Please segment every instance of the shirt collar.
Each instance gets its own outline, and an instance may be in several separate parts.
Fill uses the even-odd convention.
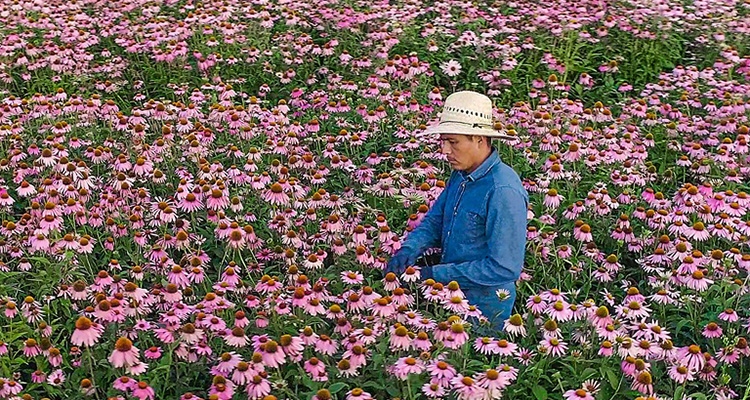
[[[495,147],[493,145],[490,155],[472,172],[469,175],[462,171],[462,175],[464,179],[471,181],[475,181],[479,179],[488,173],[492,167],[494,167],[501,160]]]

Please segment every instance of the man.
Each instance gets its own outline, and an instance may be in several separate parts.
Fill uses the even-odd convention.
[[[519,278],[524,261],[526,238],[528,195],[517,173],[502,161],[490,142],[491,138],[515,139],[494,129],[492,118],[492,101],[486,96],[472,91],[462,91],[451,94],[446,99],[439,123],[426,132],[440,135],[441,150],[454,170],[450,176],[446,186],[416,229],[409,233],[401,248],[389,261],[386,272],[393,272],[400,276],[407,267],[414,264],[426,249],[441,246],[440,262],[435,265],[423,265],[421,271],[422,280],[432,278],[440,283],[458,282],[469,303],[476,305],[489,320],[495,330],[500,330],[511,313],[516,294],[515,281]]]

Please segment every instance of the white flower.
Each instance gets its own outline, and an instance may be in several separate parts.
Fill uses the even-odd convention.
[[[462,67],[460,63],[454,60],[451,60],[446,63],[441,64],[441,68],[443,72],[444,73],[450,77],[454,77],[460,74]]]

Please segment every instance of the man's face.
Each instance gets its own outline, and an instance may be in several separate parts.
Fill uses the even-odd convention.
[[[467,170],[477,166],[486,152],[486,145],[483,138],[475,136],[454,134],[440,134],[441,146],[441,152],[445,155],[453,169],[458,170]]]

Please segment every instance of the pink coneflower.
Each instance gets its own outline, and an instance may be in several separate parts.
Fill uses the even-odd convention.
[[[616,308],[618,316],[622,316],[624,318],[636,320],[650,317],[651,310],[648,306],[640,302],[636,301],[631,301],[626,304],[617,306]]]
[[[213,188],[210,192],[205,201],[206,207],[210,210],[223,210],[230,206],[230,200],[226,190],[224,190],[217,188]]]
[[[441,386],[446,386],[456,375],[456,371],[454,367],[448,363],[442,360],[434,360],[429,364],[427,365],[426,369],[430,374],[431,378],[430,382],[438,384]]]
[[[621,363],[621,370],[625,375],[634,377],[637,371],[637,364],[639,361],[631,356],[627,356]],[[641,365],[646,365],[645,363]]]
[[[477,337],[474,342],[474,349],[480,353],[486,355],[496,354],[497,350],[494,339],[489,337]]]
[[[446,299],[443,305],[445,309],[453,313],[457,314],[464,313],[468,311],[468,300],[459,296],[453,296]]]
[[[373,399],[372,395],[367,392],[364,391],[360,388],[355,388],[348,392],[347,391],[347,395],[346,400],[373,400]]]
[[[453,60],[449,60],[448,62],[442,64],[440,67],[444,74],[450,77],[454,77],[460,74],[462,68],[461,64],[457,61]]]
[[[148,364],[140,361],[125,369],[126,373],[136,376],[140,375],[144,373],[148,370]]]
[[[688,239],[696,240],[700,242],[708,240],[711,236],[710,232],[706,229],[704,223],[699,221],[697,222],[691,227],[686,230],[685,235]]]
[[[544,206],[549,208],[556,209],[559,207],[564,198],[563,196],[559,195],[557,190],[553,188],[548,190],[544,198],[543,203]]]
[[[444,386],[434,383],[428,382],[423,385],[421,389],[423,394],[429,398],[439,399],[443,398],[446,394],[446,390]]]
[[[364,277],[361,273],[353,271],[348,270],[341,273],[342,281],[347,284],[360,284],[364,281]]]
[[[495,346],[496,350],[495,353],[502,356],[511,356],[515,355],[518,349],[518,345],[514,343],[508,341],[504,339],[499,339],[495,342]]]
[[[541,345],[547,350],[547,352],[553,356],[560,356],[564,355],[567,349],[567,344],[555,337],[551,337],[542,341]]]
[[[62,363],[62,356],[59,349],[52,347],[47,352],[47,357],[48,361],[53,367],[57,367],[61,365]],[[2,350],[0,347],[0,354],[2,354]]]
[[[475,376],[477,385],[485,389],[488,397],[494,399],[498,399],[502,397],[502,392],[511,382],[507,375],[503,374],[497,370],[493,369],[489,369],[484,372],[480,373]]]
[[[234,352],[224,352],[219,356],[218,360],[219,362],[212,368],[212,372],[216,375],[220,375],[224,376],[228,374],[235,369],[238,363],[242,361],[242,357]]]
[[[71,337],[71,342],[73,345],[80,346],[84,345],[90,347],[97,343],[104,329],[101,325],[94,323],[87,317],[82,316],[78,318],[75,324],[75,329]]]
[[[289,204],[290,199],[288,195],[284,193],[283,186],[279,183],[275,183],[270,186],[270,188],[263,192],[262,197],[263,200],[273,205],[278,205],[285,206]]]
[[[18,308],[16,307],[16,303],[12,301],[7,301],[5,305],[5,309],[4,314],[6,318],[11,319],[15,317],[18,313]]]
[[[33,383],[41,383],[45,381],[47,377],[45,373],[41,370],[37,370],[31,375],[32,379],[31,377]]]
[[[226,327],[226,323],[223,319],[213,315],[209,315],[205,320],[207,320],[203,326],[207,327],[210,331],[218,333],[225,331]]]
[[[28,197],[36,193],[37,191],[35,187],[25,180],[21,182],[21,183],[17,189],[17,193],[22,197]]]
[[[608,309],[606,306],[601,306],[596,309],[596,311],[590,315],[589,320],[594,326],[599,328],[603,328],[607,325],[611,324],[613,321]]]
[[[668,370],[668,374],[676,383],[680,384],[684,384],[685,382],[694,380],[694,371],[691,371],[687,366],[680,364],[675,364]]]
[[[114,389],[119,390],[124,392],[128,392],[132,390],[136,385],[137,387],[137,382],[126,376],[122,376],[114,381],[112,385]]]
[[[567,400],[594,400],[593,395],[587,390],[583,388],[579,388],[581,389],[569,390],[564,393],[564,398]]]
[[[714,281],[705,277],[704,272],[700,270],[697,270],[685,278],[685,284],[687,287],[700,292],[705,291]]]
[[[429,339],[429,337],[426,332],[420,331],[416,336],[412,342],[413,346],[417,349],[423,351],[428,351],[432,347],[432,343]]]
[[[522,365],[527,366],[531,364],[536,354],[533,350],[530,349],[520,348],[517,352],[515,359],[517,361]]]
[[[260,350],[263,357],[263,361],[268,367],[272,368],[276,368],[285,363],[286,362],[284,354],[282,350],[276,341],[270,340],[260,346]]]
[[[409,336],[409,332],[407,328],[403,326],[399,326],[399,327],[395,329],[390,337],[389,341],[389,345],[392,350],[409,350],[412,346],[411,339]]]
[[[18,382],[12,379],[4,381],[4,387],[0,388],[0,393],[3,393],[3,397],[10,398],[14,398],[24,390],[23,386]]]
[[[194,212],[203,208],[203,204],[201,198],[197,195],[193,193],[189,193],[180,200],[177,204],[178,209],[180,209],[186,212],[190,213]]]
[[[554,301],[546,311],[549,316],[553,319],[560,322],[564,322],[570,320],[574,315],[568,304],[562,301]]]
[[[730,345],[721,349],[717,355],[717,357],[719,360],[728,364],[733,364],[740,360],[741,354],[735,347]]]
[[[557,252],[557,256],[560,258],[564,259],[569,258],[572,254],[573,250],[571,246],[563,245],[562,245],[558,248]]]
[[[55,370],[47,376],[47,383],[51,385],[52,386],[58,387],[62,385],[66,380],[66,377],[64,372],[60,369]]]
[[[258,372],[251,368],[251,366],[247,362],[241,361],[237,363],[236,367],[232,373],[231,379],[234,384],[239,385],[244,385],[251,381],[252,379]]]
[[[262,372],[252,377],[251,381],[247,384],[246,391],[249,398],[253,400],[257,400],[261,399],[270,394],[271,390],[270,382],[266,378],[266,372]]]
[[[321,360],[316,357],[312,357],[305,362],[303,367],[306,372],[315,380],[316,377],[324,375],[326,371],[326,365]]]
[[[736,322],[740,319],[738,315],[733,309],[729,308],[719,314],[718,317],[721,320],[729,322]]]
[[[520,314],[514,314],[508,319],[504,322],[504,329],[509,335],[513,336],[517,336],[526,337],[526,329],[523,323],[523,320]]]
[[[213,376],[212,384],[209,390],[209,395],[216,396],[220,400],[229,400],[233,397],[234,391],[234,385],[232,381],[227,381],[226,377],[219,375]]]
[[[229,333],[229,334],[224,336],[226,342],[229,346],[236,347],[242,347],[246,346],[249,340],[243,328],[239,327],[234,327]]]
[[[478,385],[473,378],[464,376],[460,374],[451,380],[452,387],[458,400],[476,400],[483,399],[486,393],[485,389]]]
[[[573,235],[576,240],[586,243],[593,241],[593,236],[591,232],[591,227],[587,224],[583,223],[578,227],[574,227],[574,231]]]
[[[462,346],[468,341],[469,337],[468,333],[466,332],[463,324],[459,322],[454,322],[450,327],[450,332],[448,337],[444,340],[444,344],[449,348],[456,349]]]
[[[529,308],[532,313],[536,314],[540,314],[544,312],[549,306],[548,302],[543,299],[542,296],[534,295],[535,296],[530,296],[526,303],[526,307]]]
[[[180,335],[183,341],[188,344],[194,344],[201,340],[204,336],[204,333],[202,329],[198,329],[193,323],[186,323],[180,330]]]
[[[701,348],[697,345],[693,344],[693,345],[682,347],[677,350],[676,355],[677,360],[682,364],[685,365],[692,370],[697,371],[702,369],[706,362],[706,360],[701,351]]]
[[[162,354],[162,349],[159,347],[155,346],[151,346],[151,347],[147,349],[144,351],[144,355],[147,359],[151,359],[152,360],[160,358]]]
[[[636,377],[631,386],[635,390],[643,394],[650,395],[654,392],[653,386],[653,382],[652,377],[650,372],[646,371],[641,371]]]
[[[122,337],[115,343],[115,349],[108,359],[115,368],[130,367],[138,363],[139,350],[132,345],[132,340]]]
[[[401,357],[391,368],[391,373],[399,379],[403,380],[407,379],[409,374],[420,374],[426,369],[422,360],[411,357]]]
[[[598,352],[598,355],[604,357],[611,357],[614,353],[614,347],[612,343],[608,340],[604,340],[600,346],[600,348]]]
[[[302,360],[302,354],[305,346],[302,339],[299,337],[287,334],[281,336],[279,341],[279,345],[286,356],[290,357],[294,362],[298,362]]]
[[[703,336],[707,338],[718,338],[722,336],[723,332],[722,328],[717,324],[714,322],[710,322],[705,326],[703,331],[702,332]]]
[[[141,400],[155,400],[155,392],[147,383],[143,381],[139,381],[135,386],[132,391],[131,395]]]

